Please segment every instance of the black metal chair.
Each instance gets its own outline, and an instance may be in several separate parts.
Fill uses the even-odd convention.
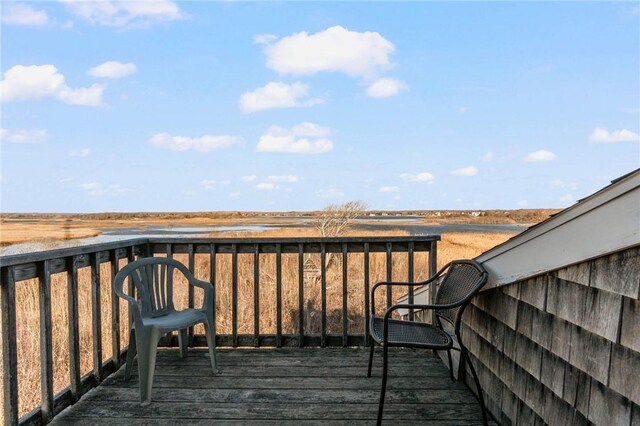
[[[389,347],[401,347],[430,349],[436,351],[447,350],[452,379],[453,379],[451,350],[459,350],[463,359],[469,367],[476,383],[477,395],[481,407],[484,425],[487,425],[487,416],[479,380],[460,335],[461,318],[466,307],[474,296],[487,282],[488,274],[482,265],[472,260],[457,260],[447,264],[433,277],[427,281],[415,283],[397,282],[382,282],[375,284],[371,290],[370,353],[367,376],[371,377],[372,364],[375,342],[383,347],[383,369],[382,384],[378,410],[377,425],[381,424],[384,405],[387,377]],[[375,290],[380,287],[395,286],[415,286],[434,285],[439,284],[434,304],[397,304],[388,308],[383,316],[375,316]],[[415,321],[392,319],[392,313],[400,309],[405,310],[435,310],[436,325]],[[454,347],[453,337],[442,326],[442,319],[453,326],[459,348]]]

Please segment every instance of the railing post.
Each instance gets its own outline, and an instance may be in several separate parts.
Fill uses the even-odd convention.
[[[347,348],[348,344],[348,275],[348,248],[347,243],[342,243],[342,335],[342,346]]]
[[[255,338],[254,346],[259,348],[260,344],[260,299],[259,295],[260,283],[260,248],[259,244],[255,243],[254,246],[254,340]]]
[[[121,347],[120,342],[120,310],[119,299],[113,290],[113,283],[119,270],[118,249],[111,250],[111,287],[110,291],[111,297],[111,309],[112,313],[111,317],[112,339],[112,346],[113,354],[112,359],[116,370],[120,367],[120,351]]]
[[[17,346],[16,323],[15,288],[15,281],[13,267],[6,267],[1,270],[0,302],[2,307],[2,336],[3,350],[2,354],[3,370],[3,408],[5,423],[7,425],[18,425],[18,392],[17,369]]]
[[[437,272],[437,250],[436,241],[431,241],[429,249],[429,278],[433,277]],[[435,303],[436,296],[437,292],[437,286],[435,284],[430,286],[430,299],[429,303]],[[431,323],[436,325],[436,319],[435,310],[431,310]]]
[[[51,299],[51,273],[50,260],[46,260],[39,264],[39,299],[40,321],[40,356],[41,378],[41,417],[44,424],[49,423],[53,417],[53,361],[52,338]]]
[[[210,275],[209,279],[213,287],[213,305],[214,315],[213,333],[217,340],[217,330],[216,332],[217,324],[217,309],[216,302],[217,298],[216,275],[216,263],[217,249],[216,244],[210,244]]]
[[[298,314],[299,348],[304,346],[304,279],[304,245],[299,242],[298,247]]]
[[[393,268],[392,259],[392,247],[393,247],[391,242],[386,242],[386,281],[388,282],[392,281],[392,272]],[[387,310],[392,304],[392,287],[387,285],[386,292],[386,304]]]
[[[323,241],[321,244],[321,312],[321,346],[324,347],[326,346],[327,333],[327,314],[326,310],[327,306],[326,293],[327,288],[326,271],[326,245]]]
[[[194,246],[191,242],[188,246],[188,268],[191,273],[195,275],[195,261]],[[192,309],[194,308],[194,287],[188,284],[188,307]],[[188,346],[193,346],[194,327],[192,326],[188,328]]]
[[[370,311],[370,271],[370,247],[368,242],[365,242],[363,247],[364,255],[364,272],[363,270],[364,278],[364,313],[365,311],[364,320],[364,328],[365,332],[364,337],[365,346],[368,346],[370,337],[369,334],[369,324],[371,312]]]
[[[73,403],[80,399],[81,385],[80,348],[79,325],[78,292],[78,274],[77,257],[74,256],[67,259],[67,286],[68,308],[69,353],[70,358],[69,363],[70,389]]]
[[[408,257],[407,262],[408,269],[407,274],[407,280],[410,284],[414,282],[414,242],[412,241],[408,243],[407,254]],[[408,286],[408,303],[413,305],[414,301],[414,286]],[[414,320],[414,309],[409,309],[409,320],[412,321]]]
[[[238,344],[238,251],[237,244],[232,244],[232,346],[237,348]]]
[[[282,248],[280,243],[277,243],[276,246],[276,347],[282,347]]]
[[[96,383],[100,383],[102,379],[103,368],[102,359],[102,332],[101,309],[101,290],[100,286],[101,282],[100,273],[100,265],[97,252],[91,254],[91,271],[92,317],[93,345],[93,364]]]

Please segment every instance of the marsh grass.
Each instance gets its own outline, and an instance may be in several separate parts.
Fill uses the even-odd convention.
[[[23,415],[40,404],[40,319],[38,280],[19,281],[16,286],[16,298],[19,401],[19,414]],[[67,274],[52,274],[51,283],[52,305],[54,393],[62,391],[69,383],[68,314]],[[490,233],[452,233],[442,235],[442,241],[438,245],[438,268],[453,259],[474,257],[510,237],[514,234]],[[364,329],[364,254],[351,252],[347,257],[347,327],[350,334],[362,333]],[[260,333],[273,335],[276,331],[276,271],[275,254],[261,254],[260,259],[259,295],[260,303]],[[287,334],[298,334],[298,254],[282,254],[282,333]],[[92,352],[93,344],[91,309],[91,272],[89,267],[79,270],[79,298],[81,375],[89,374],[93,368]],[[249,334],[254,332],[254,298],[253,255],[239,254],[238,259],[238,333]],[[216,257],[217,329],[218,334],[230,334],[232,330],[232,307],[231,255],[221,254]],[[327,334],[342,334],[343,313],[342,255],[331,256],[327,272]],[[304,285],[304,326],[306,335],[321,333],[321,287],[319,277],[306,273]],[[111,276],[109,264],[102,264],[100,269],[103,361],[108,361],[113,355],[111,336]],[[370,283],[386,280],[386,258],[384,253],[370,253]],[[393,253],[392,280],[403,280],[407,279],[407,253]],[[208,282],[210,274],[209,255],[195,255],[195,276]],[[415,253],[414,261],[415,267],[414,280],[427,279],[428,253]],[[187,284],[176,276],[174,294],[177,307],[187,307]],[[128,345],[127,306],[120,300],[120,341],[122,348]],[[320,254],[305,254],[313,263],[320,264]],[[310,232],[290,230],[291,234],[278,236],[302,236]],[[202,302],[202,294],[196,291],[195,296],[196,305]],[[187,264],[187,256],[178,254],[175,258]],[[383,309],[384,297],[379,297],[377,310]],[[393,296],[394,300],[403,293],[404,289],[397,289]],[[120,268],[126,264],[126,260],[121,259]],[[199,326],[195,333],[204,333]],[[4,372],[0,363],[0,376]]]

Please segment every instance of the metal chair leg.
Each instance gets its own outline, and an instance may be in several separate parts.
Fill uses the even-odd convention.
[[[489,424],[488,423],[485,405],[481,386],[477,375],[475,369],[472,364],[470,358],[464,345],[463,346],[460,339],[461,355],[464,357],[465,361],[469,367],[474,378],[476,386],[477,393],[477,397],[480,403],[483,419],[483,423],[485,426]]]
[[[382,422],[382,417],[383,413],[384,403],[386,388],[387,377],[388,363],[388,349],[387,345],[383,345],[383,370],[382,383],[379,403],[377,421],[377,426],[380,426]]]
[[[451,350],[447,350],[449,364],[450,376],[452,381],[455,381],[453,371],[453,366],[452,361]]]
[[[371,377],[372,365],[373,358],[374,352],[374,343],[373,339],[371,339],[370,344],[370,348],[369,361],[368,366],[367,377]]]

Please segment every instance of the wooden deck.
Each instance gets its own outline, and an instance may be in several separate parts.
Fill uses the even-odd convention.
[[[81,424],[173,425],[221,423],[228,424],[375,424],[381,376],[381,355],[376,353],[372,378],[366,378],[368,350],[364,348],[286,348],[282,349],[218,349],[218,356],[221,374],[213,377],[205,350],[192,350],[186,359],[180,359],[176,350],[161,350],[158,355],[153,392],[153,403],[143,408],[138,403],[138,375],[125,383],[123,368],[54,419],[54,425]],[[390,424],[468,425],[482,423],[479,404],[466,386],[450,379],[447,369],[431,352],[397,349],[392,351],[384,419]]]

